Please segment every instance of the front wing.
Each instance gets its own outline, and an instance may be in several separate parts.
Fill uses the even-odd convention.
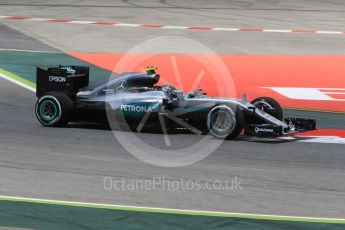
[[[270,124],[254,124],[246,125],[245,128],[245,134],[249,136],[264,137],[275,137],[291,135],[298,133],[309,131],[316,130],[316,120],[312,119],[296,118],[285,118],[283,122],[287,125],[286,126]]]

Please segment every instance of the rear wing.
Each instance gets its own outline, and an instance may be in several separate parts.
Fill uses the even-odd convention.
[[[52,91],[59,91],[65,93],[73,99],[76,95],[79,89],[85,87],[89,85],[89,67],[81,66],[63,66],[59,65],[61,66],[44,69],[37,66],[36,81],[36,93],[37,97],[41,97],[44,93]]]

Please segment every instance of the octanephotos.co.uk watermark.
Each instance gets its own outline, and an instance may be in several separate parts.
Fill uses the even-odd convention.
[[[237,177],[231,178],[225,180],[215,179],[207,179],[187,180],[182,178],[177,180],[168,179],[164,177],[155,177],[151,179],[137,179],[119,178],[105,177],[103,180],[103,188],[108,191],[153,191],[157,190],[164,191],[186,191],[219,190],[238,191],[242,190],[242,180]]]

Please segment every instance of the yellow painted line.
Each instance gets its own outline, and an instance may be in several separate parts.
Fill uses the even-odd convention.
[[[237,218],[248,219],[265,220],[286,221],[305,222],[326,223],[345,224],[345,219],[328,218],[310,217],[287,216],[273,215],[252,214],[223,212],[205,211],[189,210],[175,209],[163,208],[145,207],[133,206],[121,205],[101,204],[93,203],[77,202],[65,201],[53,200],[30,198],[19,197],[5,196],[0,196],[0,201],[5,201],[24,202],[40,204],[59,205],[88,208],[94,208],[115,210],[124,211],[147,212],[151,213],[174,214],[184,215],[201,216],[211,216],[218,217]]]
[[[37,91],[36,90],[36,84],[15,74],[6,70],[2,68],[0,68],[0,77],[9,81],[20,86],[29,90],[33,92]]]

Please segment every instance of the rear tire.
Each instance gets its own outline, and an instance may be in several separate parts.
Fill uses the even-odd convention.
[[[210,133],[214,136],[221,139],[225,139],[229,140],[238,137],[243,129],[244,123],[244,117],[242,111],[237,107],[233,109],[226,105],[218,105],[213,108],[209,113],[207,119],[207,126]]]
[[[58,127],[66,125],[70,121],[74,106],[72,101],[66,94],[59,92],[50,92],[45,94],[38,99],[36,103],[35,109],[35,113],[38,120],[43,126],[50,127]]]
[[[274,117],[279,120],[283,120],[283,110],[281,106],[277,101],[272,98],[268,97],[259,97],[251,102],[253,105]]]

